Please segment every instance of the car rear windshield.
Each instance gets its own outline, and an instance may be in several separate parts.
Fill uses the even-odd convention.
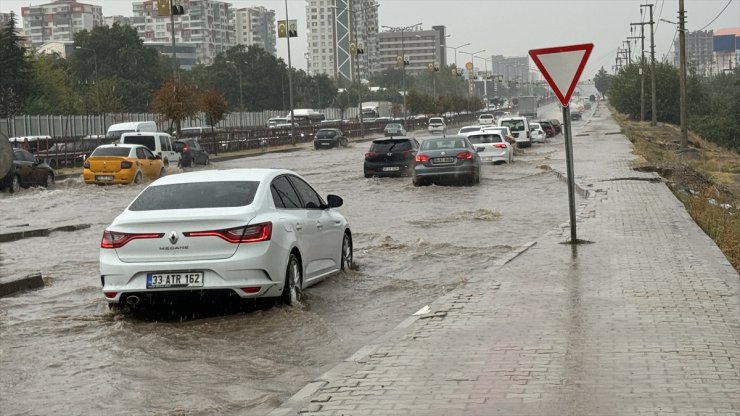
[[[337,134],[336,131],[332,130],[319,130],[316,135],[316,136],[320,138],[329,137],[333,137]]]
[[[91,156],[118,157],[125,157],[129,156],[131,148],[126,147],[100,147],[95,149],[91,155]]]
[[[482,130],[478,127],[462,127],[459,132],[462,133],[463,133]]]
[[[370,151],[377,153],[386,153],[394,151],[403,151],[412,149],[411,141],[407,140],[382,140],[380,141],[374,141],[371,146]]]
[[[429,124],[435,123],[436,124],[443,124],[443,120],[440,118],[433,118],[429,119]]]
[[[420,150],[426,151],[429,150],[460,149],[468,148],[464,139],[429,139],[424,141],[421,145]]]
[[[137,144],[146,146],[150,151],[156,151],[155,140],[154,136],[129,136],[124,138],[124,144]]]
[[[493,116],[491,115],[482,115],[478,118],[483,119],[493,119]]]
[[[468,136],[468,140],[473,144],[490,143],[497,143],[504,142],[500,135],[496,134],[485,134],[483,135],[474,135]]]
[[[132,211],[145,211],[187,209],[214,208],[247,206],[253,202],[256,191],[259,185],[259,181],[221,181],[217,182],[205,182],[183,183],[148,187],[128,208]]]
[[[512,131],[521,131],[525,130],[524,121],[522,120],[505,120],[501,122],[501,126],[510,127],[508,128]]]

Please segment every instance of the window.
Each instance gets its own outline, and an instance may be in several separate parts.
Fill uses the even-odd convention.
[[[301,179],[295,176],[290,176],[290,181],[294,186],[300,196],[303,203],[303,208],[308,209],[320,209],[324,204],[320,197],[313,188]]]
[[[130,152],[130,148],[126,147],[98,147],[90,156],[108,156],[121,157],[125,157],[129,156]]]
[[[138,159],[147,159],[146,155],[144,151],[144,148],[137,148],[136,151],[136,155]]]
[[[132,204],[128,210],[135,211],[144,211],[178,209],[194,209],[247,206],[252,203],[259,185],[258,181],[225,181],[221,182],[206,182],[184,183],[148,187]]]
[[[301,207],[300,201],[297,193],[285,176],[281,176],[273,180],[271,187],[271,190],[276,207],[279,208],[296,209]]]

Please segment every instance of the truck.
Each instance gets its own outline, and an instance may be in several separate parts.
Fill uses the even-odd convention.
[[[325,120],[325,115],[312,109],[294,109],[293,113],[295,117],[295,124],[300,125],[306,125],[317,124],[324,120]],[[289,112],[284,118],[288,124],[291,122],[291,113]]]
[[[518,96],[518,110],[519,116],[528,117],[537,117],[538,97],[534,96]]]
[[[361,102],[362,116],[363,120],[367,122],[374,120],[378,118],[389,118],[393,117],[393,104],[388,101],[380,101],[376,102]]]

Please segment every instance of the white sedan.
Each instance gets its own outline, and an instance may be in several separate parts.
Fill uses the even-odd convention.
[[[546,140],[546,134],[539,123],[529,123],[530,132],[530,136],[533,143],[544,143]]]
[[[466,135],[471,144],[475,147],[482,162],[503,163],[512,163],[513,159],[513,151],[512,147],[499,132],[485,131],[472,132]]]
[[[103,294],[111,307],[135,306],[158,295],[216,291],[234,294],[241,298],[278,297],[286,305],[300,298],[303,289],[320,281],[330,275],[353,266],[352,234],[347,220],[336,209],[344,203],[337,195],[329,195],[325,201],[303,178],[291,171],[271,169],[235,169],[198,171],[163,177],[149,185],[104,231],[100,251],[100,271]]]

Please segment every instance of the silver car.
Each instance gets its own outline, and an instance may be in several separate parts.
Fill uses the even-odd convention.
[[[399,123],[390,123],[385,126],[384,130],[384,134],[386,137],[401,136],[406,136],[407,132],[405,128]]]
[[[340,197],[330,194],[325,201],[301,176],[287,170],[265,169],[236,169],[199,171],[167,176],[150,184],[104,231],[100,247],[100,275],[103,295],[111,307],[135,307],[141,302],[158,297],[193,294],[225,294],[242,298],[277,298],[287,305],[300,298],[302,290],[341,270],[353,267],[352,237],[347,220],[335,209],[343,205]]]
[[[480,183],[481,161],[475,148],[465,136],[456,135],[440,138],[433,138],[425,140],[421,145],[416,157],[412,175],[412,182],[414,186],[427,185],[442,180],[451,180],[457,182],[463,182],[469,185]]]

